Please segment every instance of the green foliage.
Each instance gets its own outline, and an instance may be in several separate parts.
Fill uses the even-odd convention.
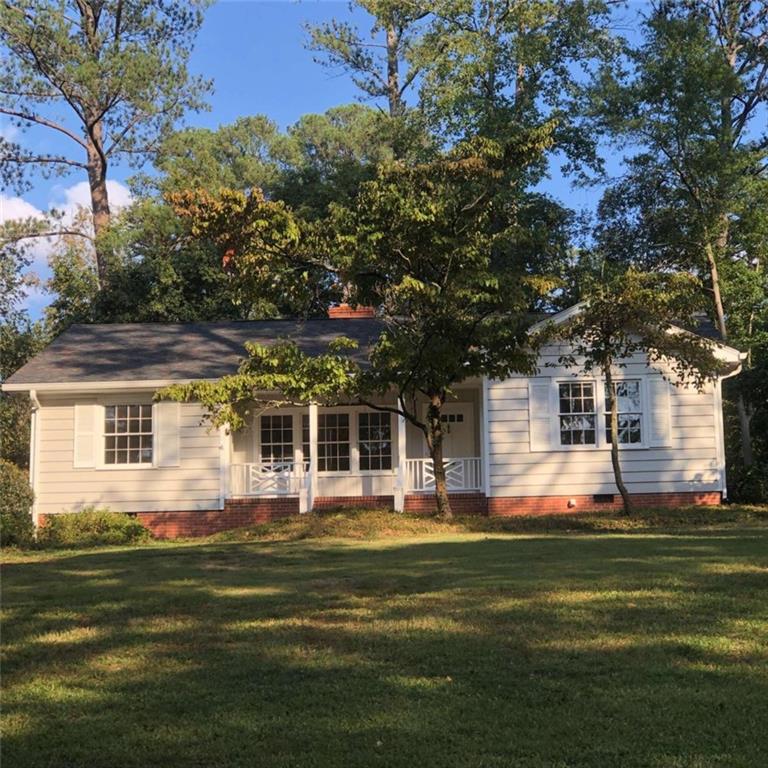
[[[583,82],[595,64],[611,59],[617,48],[610,29],[610,4],[601,0],[575,1],[536,0],[523,3],[501,3],[490,1],[449,0],[435,4],[429,26],[410,57],[420,71],[420,106],[435,131],[454,140],[478,134],[504,139],[551,122],[556,126],[554,146],[567,158],[564,170],[599,165],[594,137],[581,121]],[[534,184],[546,171],[544,159],[527,169]]]
[[[510,165],[518,167],[537,155],[548,142],[547,132],[521,138],[519,146],[502,146],[490,141],[461,145],[441,160],[417,165],[398,164],[381,170],[374,181],[365,184],[353,206],[335,208],[329,224],[342,281],[353,286],[354,300],[380,307],[387,327],[372,355],[372,366],[364,375],[364,387],[381,393],[394,387],[401,401],[413,401],[417,393],[442,397],[450,387],[467,377],[482,375],[501,378],[513,371],[529,370],[531,363],[525,344],[526,312],[545,282],[528,276],[517,248],[516,222],[507,205],[505,182]],[[408,417],[422,422],[411,407]]]
[[[287,404],[305,405],[311,403],[333,404],[354,396],[359,376],[359,365],[349,358],[348,353],[355,348],[355,342],[340,336],[330,344],[327,353],[311,356],[302,352],[294,341],[279,340],[269,347],[250,343],[246,344],[247,356],[241,364],[237,374],[223,377],[215,382],[202,381],[170,386],[159,391],[155,397],[183,401],[199,401],[206,410],[206,418],[215,426],[228,426],[236,431],[250,422],[249,416],[254,411]]]
[[[151,537],[149,531],[137,520],[127,514],[90,506],[76,512],[48,515],[44,525],[38,530],[38,541],[44,547],[56,548],[85,547],[105,545],[139,544],[148,541]]]
[[[186,67],[207,1],[111,0],[104,2],[63,0],[53,6],[46,0],[18,0],[0,5],[0,41],[4,64],[0,78],[0,113],[7,114],[21,130],[37,127],[64,133],[84,151],[89,138],[96,144],[100,134],[110,138],[103,146],[106,160],[125,154],[133,164],[140,162],[153,148],[156,138],[169,130],[186,109],[201,107],[200,96],[210,86],[202,80],[190,77]],[[85,152],[76,162],[66,155],[39,154],[8,139],[0,139],[4,182],[24,184],[28,167],[40,166],[46,175],[71,173],[73,166],[85,167]],[[51,125],[41,115],[64,103],[72,109],[73,122]]]
[[[703,299],[699,282],[688,273],[645,273],[631,269],[602,275],[585,293],[585,300],[580,312],[560,326],[549,329],[556,337],[567,340],[572,351],[558,359],[560,363],[589,372],[602,372],[607,367],[625,367],[628,359],[638,351],[647,354],[651,364],[662,361],[672,369],[678,382],[688,382],[698,387],[728,371],[728,366],[716,357],[714,342],[695,333],[675,331],[676,327],[695,328],[697,312],[701,310]]]
[[[361,34],[357,27],[347,22],[335,20],[308,29],[310,36],[309,47],[321,55],[315,60],[333,70],[343,69],[350,75],[353,82],[367,97],[374,99],[386,99],[390,116],[394,118],[401,116],[405,110],[404,94],[412,85],[419,74],[419,68],[411,64],[412,49],[417,42],[420,30],[419,22],[428,15],[431,3],[422,2],[403,2],[399,0],[355,0],[350,4],[353,9],[366,11],[371,18],[371,28],[369,34]]]
[[[703,295],[698,281],[687,273],[644,273],[631,269],[624,271],[614,268],[605,271],[587,290],[585,300],[579,311],[561,325],[544,325],[544,338],[549,333],[567,342],[570,352],[559,357],[559,364],[589,372],[596,371],[605,378],[607,409],[610,414],[611,461],[616,485],[623,499],[624,509],[628,515],[634,512],[631,496],[623,481],[618,438],[619,429],[615,377],[617,368],[623,368],[635,353],[642,352],[648,359],[650,364],[662,362],[671,369],[677,384],[691,382],[700,388],[708,381],[728,372],[728,366],[717,358],[715,344],[699,335],[680,329],[677,324],[695,326],[695,311],[701,307]]]
[[[768,418],[763,382],[768,376],[766,345],[768,298],[765,265],[768,254],[768,215],[764,202],[768,197],[768,143],[765,139],[765,110],[768,105],[765,35],[768,7],[760,3],[673,0],[657,4],[644,22],[640,44],[629,49],[624,65],[605,71],[594,89],[595,111],[601,124],[619,147],[634,146],[624,178],[610,188],[600,205],[599,247],[617,261],[633,264],[646,271],[690,270],[702,278],[702,285],[710,301],[709,311],[723,339],[748,353],[742,374],[723,388],[735,417],[728,416],[728,463],[738,492],[740,477],[762,472],[768,461],[763,435]]]
[[[0,458],[0,544],[4,545],[23,546],[27,545],[32,541],[34,530],[31,515],[31,507],[34,500],[34,495],[30,486],[27,473],[9,461],[4,458]]]

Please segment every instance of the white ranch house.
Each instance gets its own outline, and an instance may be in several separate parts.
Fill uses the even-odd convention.
[[[249,427],[241,432],[211,431],[202,421],[203,411],[197,403],[153,402],[154,392],[170,383],[216,378],[236,370],[247,340],[265,343],[289,336],[308,352],[322,352],[330,340],[343,334],[359,341],[361,358],[380,330],[379,321],[353,312],[334,319],[173,324],[74,325],[3,384],[5,392],[27,392],[34,405],[31,451],[31,483],[35,492],[34,519],[39,524],[46,516],[96,505],[133,514],[160,536],[196,535],[327,507],[349,505],[378,505],[423,512],[433,508],[434,477],[422,434],[399,416],[358,406],[283,408],[253,413]],[[501,381],[472,379],[462,382],[445,408],[448,486],[456,512],[502,515],[582,511],[619,504],[606,435],[604,383],[597,377],[558,367],[559,347],[544,348],[536,377],[514,376]],[[701,391],[666,380],[674,378],[639,355],[618,369],[622,462],[627,486],[639,504],[719,503],[726,493],[721,380],[709,384]],[[742,355],[735,349],[712,342],[733,376],[740,370]]]

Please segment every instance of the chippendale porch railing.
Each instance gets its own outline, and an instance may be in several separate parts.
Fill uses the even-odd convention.
[[[309,466],[304,462],[264,460],[259,462],[231,465],[231,475],[230,494],[235,497],[248,496],[298,495],[304,486],[305,479]]]
[[[482,489],[482,459],[477,457],[444,458],[446,481],[448,491],[478,491]],[[434,469],[432,460],[427,458],[406,459],[406,491],[434,491],[435,487]]]

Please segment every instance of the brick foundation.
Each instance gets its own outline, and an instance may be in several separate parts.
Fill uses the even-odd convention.
[[[348,496],[338,497],[317,497],[314,501],[313,510],[319,510],[338,508],[361,508],[392,509],[394,506],[394,496],[381,495],[383,496],[362,496],[352,497]]]
[[[615,493],[612,502],[596,502],[592,495],[570,496],[520,497],[497,497],[488,499],[488,515],[493,516],[571,514],[588,512],[618,510],[622,508],[621,494]],[[721,503],[721,492],[676,492],[678,493],[634,494],[631,498],[637,507],[666,507],[696,505],[717,505]],[[574,500],[575,506],[568,507],[569,500]]]
[[[488,507],[485,495],[481,493],[450,493],[449,496],[452,512],[457,515],[486,515]],[[426,515],[434,514],[436,509],[436,503],[434,494],[430,493],[422,494],[406,494],[405,499],[405,512],[413,514]]]
[[[291,497],[280,498],[232,499],[226,501],[224,510],[215,510],[144,512],[137,513],[136,518],[158,538],[178,538],[206,536],[220,531],[270,522],[299,513],[299,499]]]

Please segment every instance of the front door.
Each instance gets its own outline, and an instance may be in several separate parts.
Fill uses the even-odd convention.
[[[442,410],[442,416],[444,432],[443,453],[445,458],[471,457],[476,456],[474,434],[474,419],[472,403],[446,403]],[[429,454],[425,446],[425,456]]]

